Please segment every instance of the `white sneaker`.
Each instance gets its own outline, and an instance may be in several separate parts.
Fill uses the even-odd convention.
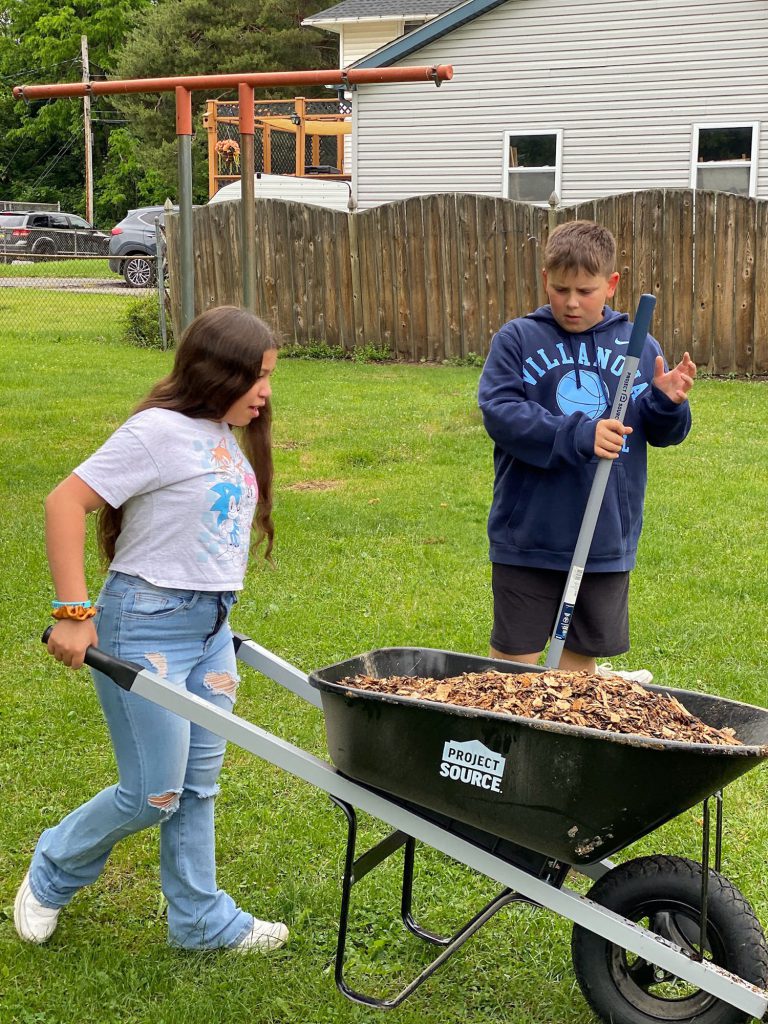
[[[630,671],[624,671],[614,670],[610,662],[607,662],[597,666],[596,670],[596,674],[604,677],[617,676],[623,679],[645,685],[651,683],[653,679],[653,675],[649,670],[645,669]]]
[[[34,896],[29,884],[29,873],[26,874],[16,895],[14,906],[14,925],[19,936],[25,941],[38,944],[46,942],[54,932],[57,926],[60,909],[52,909],[41,904]]]
[[[254,918],[252,929],[235,945],[230,948],[236,951],[248,952],[255,949],[265,951],[270,951],[278,949],[284,945],[288,938],[289,931],[285,924],[278,922],[267,922]]]

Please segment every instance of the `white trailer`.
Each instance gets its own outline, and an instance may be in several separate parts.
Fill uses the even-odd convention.
[[[345,212],[354,208],[349,182],[309,177],[297,177],[256,172],[254,180],[254,198],[274,198],[324,207]],[[239,200],[241,196],[241,181],[237,180],[223,187],[209,200],[209,204]]]

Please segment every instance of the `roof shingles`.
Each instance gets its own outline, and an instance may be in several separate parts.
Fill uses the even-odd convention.
[[[403,18],[427,16],[436,16],[456,6],[457,0],[343,0],[339,3],[312,15],[305,20],[310,23],[322,20],[332,21],[350,18]]]

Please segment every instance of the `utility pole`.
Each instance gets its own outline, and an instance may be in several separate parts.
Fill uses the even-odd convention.
[[[90,90],[86,89],[83,97],[85,160],[85,218],[89,223],[93,223],[93,170],[92,147],[91,106]],[[88,39],[84,34],[81,38],[82,81],[87,87],[90,83],[89,59],[88,50]]]

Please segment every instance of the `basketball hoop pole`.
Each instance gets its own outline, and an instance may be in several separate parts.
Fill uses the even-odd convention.
[[[550,642],[545,668],[558,668],[573,613],[574,607],[584,572],[609,476],[614,459],[600,457],[592,484],[557,616],[555,630]],[[623,423],[636,372],[649,329],[656,298],[649,294],[643,294],[639,301],[621,374],[620,382],[615,395],[610,417]]]

